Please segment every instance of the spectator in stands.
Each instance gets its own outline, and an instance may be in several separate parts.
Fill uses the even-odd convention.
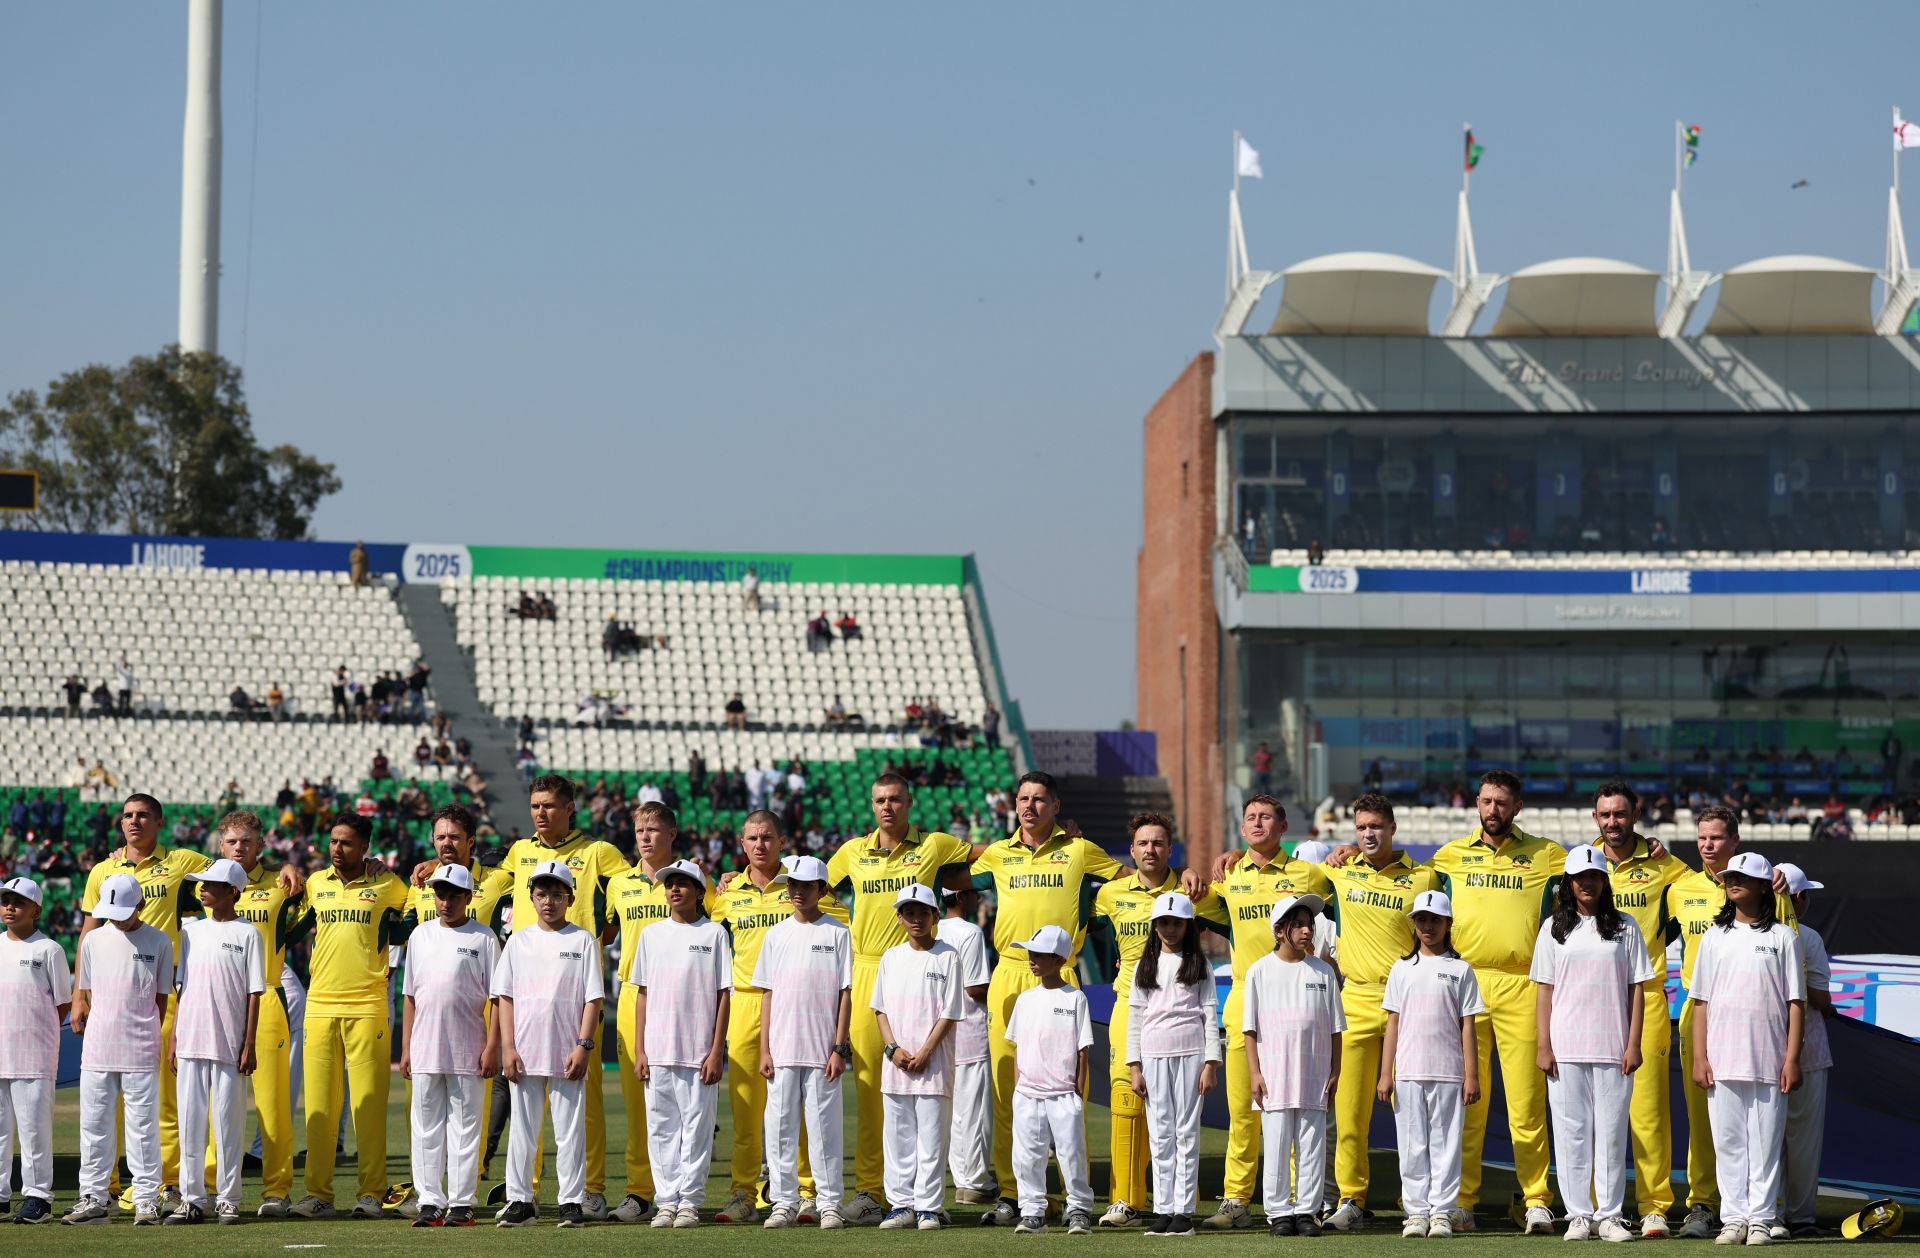
[[[745,730],[747,726],[747,708],[741,691],[734,691],[726,704],[724,710],[726,727],[731,730]]]
[[[509,614],[525,620],[530,620],[538,618],[538,608],[530,592],[523,591],[520,595],[516,605],[509,608]]]
[[[664,804],[664,796],[660,787],[654,783],[650,781],[641,783],[636,792],[635,799],[636,805],[644,805],[649,803]]]
[[[607,663],[613,663],[617,658],[620,639],[620,627],[614,612],[608,612],[603,630],[601,643]]]
[[[521,718],[518,729],[518,741],[523,744],[531,744],[535,738],[535,727],[533,719],[529,713]]]
[[[119,790],[119,781],[115,775],[105,767],[103,761],[96,759],[92,767],[85,776],[84,789],[94,792],[96,796]]]
[[[1251,758],[1256,792],[1263,794],[1270,793],[1272,785],[1272,771],[1273,755],[1267,742],[1262,741],[1257,746]]]
[[[279,682],[275,681],[271,685],[266,697],[266,705],[268,713],[272,720],[277,722],[286,719],[286,694]]]
[[[525,785],[530,786],[539,771],[539,764],[531,746],[523,744],[516,750],[516,765]]]
[[[862,628],[850,612],[843,610],[834,626],[839,629],[843,640],[850,640],[864,637]]]
[[[241,685],[236,684],[229,696],[230,708],[234,716],[243,719],[251,719],[257,709],[264,705],[252,698]]]
[[[81,714],[81,706],[88,690],[77,674],[69,674],[62,687],[65,696],[66,714],[69,718],[78,718]]]
[[[850,722],[849,714],[840,695],[834,694],[832,703],[825,711],[825,723],[831,728],[845,728]]]
[[[756,569],[750,565],[742,579],[742,610],[757,612],[761,610],[761,601],[759,592],[760,582]]]
[[[985,742],[990,746],[999,746],[1000,714],[994,704],[988,703],[984,711],[981,722],[981,731]]]
[[[348,697],[348,689],[350,680],[346,666],[342,663],[326,680],[332,701],[331,716],[336,716],[344,720],[351,716]]]
[[[807,625],[807,644],[809,652],[817,652],[831,647],[833,640],[832,625],[823,609],[817,617],[810,620]]]
[[[453,749],[443,736],[434,745],[430,754],[432,764],[442,769],[450,767],[454,761]]]
[[[1667,551],[1673,548],[1674,540],[1665,517],[1656,516],[1652,522],[1649,543],[1651,549],[1658,551]]]
[[[557,620],[557,608],[555,602],[548,593],[543,591],[538,596],[536,607],[537,618],[550,621]]]
[[[427,738],[423,736],[416,745],[413,751],[413,755],[417,766],[424,768],[433,762],[433,747]]]
[[[707,767],[699,749],[695,748],[690,753],[687,769],[690,789],[695,795],[701,794],[704,788],[707,771]]]
[[[919,728],[922,724],[925,710],[920,703],[920,696],[911,696],[903,715],[903,723],[906,728],[911,729]]]
[[[362,541],[356,541],[348,557],[350,578],[352,584],[357,587],[363,587],[369,584],[370,576],[370,566],[369,557]]]
[[[357,679],[351,679],[348,684],[348,693],[352,706],[354,721],[361,723],[368,721],[370,716],[370,698],[367,686]]]
[[[1784,819],[1787,825],[1805,825],[1809,823],[1809,815],[1807,807],[1799,796],[1792,796],[1785,810]]]
[[[354,806],[355,814],[364,818],[371,819],[379,812],[379,806],[371,794],[363,791],[356,800]]]
[[[1320,538],[1314,537],[1309,542],[1307,549],[1308,563],[1312,566],[1319,566],[1323,564],[1325,557],[1325,548]]]
[[[374,780],[390,780],[392,776],[390,762],[383,749],[378,749],[372,759],[369,775]]]
[[[374,718],[384,724],[389,713],[389,702],[391,691],[391,684],[387,671],[381,671],[376,677],[370,688],[372,710]]]
[[[454,739],[453,746],[455,761],[464,764],[472,759],[472,746],[470,740],[463,735]]]
[[[406,680],[411,719],[418,721],[424,718],[426,692],[432,670],[424,658],[417,658]]]
[[[129,714],[131,710],[131,703],[135,685],[134,673],[127,658],[124,653],[115,668],[114,673],[118,689],[117,700],[117,709],[120,714]]]

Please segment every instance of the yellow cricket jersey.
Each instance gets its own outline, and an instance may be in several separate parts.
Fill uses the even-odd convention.
[[[235,911],[236,916],[253,924],[262,939],[265,980],[270,991],[278,988],[284,961],[284,951],[295,924],[305,912],[305,895],[288,896],[279,880],[279,871],[267,869],[262,863],[250,873],[247,886],[242,889]]]
[[[345,881],[331,866],[316,873],[306,884],[306,910],[294,927],[296,935],[314,931],[307,1011],[317,1015],[343,1017],[387,1017],[389,1002],[388,946],[402,942],[406,934],[402,922],[408,898],[408,884],[389,871]]]
[[[1725,891],[1718,877],[1706,870],[1688,872],[1673,884],[1668,894],[1669,913],[1683,941],[1681,976],[1682,985],[1689,988],[1701,940],[1726,902]],[[1792,925],[1798,925],[1790,900],[1784,895],[1776,893],[1775,908],[1777,920]]]
[[[733,989],[753,991],[752,979],[768,930],[792,916],[791,900],[786,885],[769,883],[764,889],[755,885],[750,872],[742,872],[728,888],[711,894],[709,914],[728,928],[733,956]],[[819,908],[824,915],[847,925],[849,918],[847,911],[835,898],[822,897]]]
[[[1340,868],[1323,867],[1333,887],[1329,903],[1337,929],[1340,969],[1345,980],[1383,986],[1394,964],[1412,949],[1414,937],[1408,910],[1419,893],[1440,888],[1441,878],[1433,869],[1415,864],[1407,853],[1397,850],[1383,867],[1377,868],[1357,854]]]
[[[843,843],[828,862],[829,884],[841,902],[850,902],[852,946],[855,956],[875,960],[906,940],[905,932],[895,912],[894,898],[901,889],[917,881],[939,890],[943,873],[954,866],[965,870],[971,861],[971,845],[950,834],[910,828],[902,841],[890,849],[881,844],[878,830]]]
[[[1114,932],[1118,950],[1118,964],[1113,983],[1116,1004],[1124,1004],[1130,993],[1135,973],[1153,930],[1152,911],[1156,898],[1169,892],[1182,891],[1179,875],[1171,870],[1159,886],[1150,888],[1141,883],[1138,871],[1130,871],[1125,876],[1103,884],[1095,895],[1091,917],[1108,919]],[[1197,915],[1212,898],[1209,893],[1196,906]]]
[[[468,915],[498,935],[503,931],[507,909],[512,902],[514,876],[503,866],[486,867],[471,861],[467,867],[475,880],[475,889],[468,908]],[[410,888],[406,913],[408,928],[438,919],[438,908],[432,884]]]
[[[1474,967],[1524,976],[1529,971],[1540,924],[1551,911],[1551,900],[1566,862],[1566,851],[1558,843],[1513,829],[1498,849],[1476,828],[1471,834],[1442,846],[1428,863],[1441,877],[1454,909],[1453,944],[1461,957]]]
[[[529,884],[534,870],[544,861],[559,861],[566,864],[575,878],[574,899],[566,919],[598,938],[609,920],[606,893],[608,880],[630,868],[628,860],[610,843],[585,837],[577,831],[570,832],[559,844],[550,845],[538,837],[522,839],[512,845],[499,868],[506,870],[513,879],[512,926],[522,928],[537,920]]]
[[[648,926],[671,916],[664,886],[636,862],[608,881],[607,893],[609,911],[619,927],[619,955],[617,973],[621,985],[627,982],[640,935]],[[709,886],[705,900],[705,911],[712,917],[716,904],[714,890]]]
[[[1028,940],[1041,925],[1052,924],[1072,932],[1073,950],[1068,962],[1071,967],[1084,940],[1085,926],[1098,883],[1118,878],[1126,868],[1098,845],[1084,838],[1071,837],[1057,825],[1048,839],[1037,848],[1029,848],[1018,833],[988,846],[970,866],[976,888],[993,890],[997,896],[993,944],[1003,961],[1012,955],[1024,965],[1024,955],[1010,953],[1012,943]]]
[[[141,886],[144,898],[139,920],[165,933],[173,943],[177,961],[180,939],[180,923],[183,915],[197,915],[200,911],[197,889],[187,876],[209,866],[213,859],[201,853],[157,843],[151,855],[141,861],[131,861],[117,854],[97,863],[88,874],[80,907],[89,914],[97,903],[105,878],[122,873],[132,874]]]
[[[1271,860],[1262,861],[1256,852],[1246,850],[1228,869],[1225,878],[1211,883],[1208,905],[1196,905],[1196,914],[1225,928],[1229,936],[1231,973],[1237,985],[1254,963],[1273,952],[1275,944],[1270,918],[1274,904],[1287,897],[1308,893],[1330,898],[1332,886],[1322,866],[1292,858],[1282,847]]]
[[[1615,862],[1608,856],[1610,884],[1616,909],[1632,919],[1639,928],[1650,956],[1663,959],[1669,936],[1670,910],[1668,889],[1688,876],[1693,871],[1670,852],[1656,860],[1650,856],[1650,845],[1645,838],[1636,834],[1632,851],[1627,860]],[[1596,840],[1594,846],[1606,853],[1605,843]],[[1657,964],[1660,980],[1664,984],[1664,967]]]

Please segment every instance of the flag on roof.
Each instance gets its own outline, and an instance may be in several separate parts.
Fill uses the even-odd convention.
[[[1700,126],[1696,124],[1689,124],[1684,128],[1686,150],[1685,155],[1685,166],[1690,167],[1696,163],[1701,132]]]
[[[1464,171],[1471,172],[1477,167],[1485,150],[1484,146],[1476,142],[1470,128],[1465,132]]]
[[[1896,112],[1893,126],[1894,148],[1901,149],[1920,147],[1920,126],[1903,118]]]
[[[1237,140],[1236,165],[1237,176],[1251,178],[1262,178],[1263,174],[1260,163],[1260,156],[1257,150],[1246,141],[1243,136]]]

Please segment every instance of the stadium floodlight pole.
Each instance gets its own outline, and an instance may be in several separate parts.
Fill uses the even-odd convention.
[[[222,0],[189,0],[187,91],[184,127],[178,340],[182,351],[217,353],[221,163],[222,146],[220,101]]]

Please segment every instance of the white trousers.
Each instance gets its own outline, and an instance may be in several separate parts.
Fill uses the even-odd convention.
[[[800,1134],[804,1124],[818,1202],[837,1205],[843,1196],[843,1136],[844,1118],[839,1078],[829,1083],[822,1069],[815,1067],[777,1067],[769,1083],[762,1138],[768,1174],[767,1198],[775,1205],[799,1206],[800,1191],[798,1168]]]
[[[11,1170],[16,1130],[20,1154],[22,1194],[52,1202],[52,1122],[55,1081],[50,1078],[0,1080],[0,1201],[10,1201],[12,1193]]]
[[[713,1136],[719,1086],[700,1083],[698,1066],[651,1066],[645,1090],[648,1147],[656,1186],[656,1203],[660,1209],[687,1206],[698,1207],[702,1203],[713,1150]]]
[[[125,1151],[136,1205],[157,1203],[161,1170],[158,1116],[159,1087],[157,1070],[138,1072],[109,1072],[81,1070],[79,1195],[106,1200],[115,1157],[116,1102],[124,1101]]]
[[[1154,1212],[1162,1215],[1195,1214],[1198,1198],[1199,1143],[1203,1105],[1198,1085],[1205,1058],[1197,1053],[1179,1057],[1143,1057],[1140,1065],[1147,1087],[1145,1102]]]
[[[992,1120],[991,1062],[983,1061],[957,1065],[955,1070],[948,1161],[948,1169],[956,1188],[984,1191],[994,1186],[994,1173],[991,1162]]]
[[[1393,1104],[1400,1165],[1402,1202],[1407,1217],[1438,1217],[1457,1207],[1460,1188],[1464,1107],[1461,1081],[1395,1079]]]
[[[1829,1069],[1803,1072],[1802,1086],[1786,1097],[1785,1159],[1782,1218],[1791,1225],[1816,1222],[1820,1162],[1824,1141]]]
[[[947,1138],[951,1119],[952,1097],[945,1096],[896,1095],[883,1093],[884,1190],[890,1206],[924,1212],[942,1209]]]
[[[1012,1099],[1012,1158],[1021,1216],[1045,1215],[1047,1203],[1047,1166],[1050,1152],[1057,1158],[1066,1192],[1066,1210],[1091,1211],[1092,1203],[1082,1098],[1075,1094],[1042,1098],[1030,1097],[1016,1090]]]
[[[535,1200],[535,1176],[540,1158],[539,1137],[543,1121],[543,1109],[551,1109],[556,1143],[556,1199],[559,1204],[580,1204],[585,1198],[586,1122],[583,1080],[569,1080],[561,1076],[526,1075],[510,1085],[510,1123],[507,1177],[508,1201],[531,1202]],[[451,1163],[461,1175],[477,1175],[478,1152],[470,1152]],[[476,1087],[473,1123],[477,1133],[478,1092]]]
[[[422,1206],[431,1205],[443,1210],[456,1206],[472,1207],[475,1203],[480,1149],[482,1096],[492,1081],[474,1075],[418,1074],[413,1075],[410,1123],[412,1179]],[[536,1113],[530,1127],[537,1128],[540,1122]],[[581,1138],[584,1159],[584,1121]]]
[[[1623,1073],[1617,1063],[1562,1062],[1558,1063],[1558,1078],[1547,1077],[1557,1181],[1568,1218],[1581,1217],[1601,1220],[1620,1217],[1623,1213],[1626,1176],[1631,1157],[1629,1112],[1634,1078]]]
[[[239,1208],[242,1191],[242,1153],[249,1086],[234,1063],[200,1059],[178,1058],[176,1083],[181,1193],[187,1202],[207,1211],[210,1205],[205,1189],[208,1131],[212,1130],[219,1202]]]
[[[1264,1140],[1264,1198],[1266,1217],[1270,1220],[1318,1211],[1324,1186],[1327,1113],[1324,1109],[1265,1110],[1261,1115]]]
[[[1783,1180],[1782,1156],[1787,1104],[1775,1083],[1720,1081],[1708,1090],[1708,1111],[1715,1150],[1722,1223],[1771,1225]]]

